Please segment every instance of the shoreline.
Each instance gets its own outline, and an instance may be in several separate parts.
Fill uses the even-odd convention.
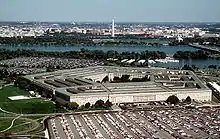
[[[7,46],[5,45],[12,46],[54,46],[61,47],[59,46],[64,47],[70,47],[83,46],[87,47],[86,46],[103,47],[127,47],[125,46],[130,47],[158,47],[165,46],[169,47],[182,46],[189,46],[187,45],[178,45],[172,46],[168,44],[151,45],[143,44],[119,44],[121,45],[117,44],[104,44],[106,45],[100,44],[90,44],[92,45],[88,44],[0,44],[0,46]]]

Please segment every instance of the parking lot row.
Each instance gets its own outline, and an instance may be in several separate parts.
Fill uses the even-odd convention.
[[[25,74],[36,73],[38,72],[35,70],[45,69],[47,68],[56,69],[73,69],[82,67],[95,66],[99,65],[103,65],[103,63],[96,60],[86,59],[81,59],[63,58],[45,57],[19,57],[17,58],[4,60],[0,61],[0,66],[7,67],[9,67],[11,72],[21,73]],[[33,70],[28,70],[31,68]]]
[[[131,111],[103,113],[84,114],[70,115],[64,115],[51,118],[48,121],[49,131],[52,138],[59,139],[100,139],[153,139],[160,138],[164,137],[168,139],[183,138],[187,139],[194,138],[211,138],[215,139],[220,137],[220,108],[202,108],[189,110],[188,109],[148,111]]]

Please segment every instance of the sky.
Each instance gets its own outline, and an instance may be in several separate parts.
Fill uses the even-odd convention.
[[[71,22],[79,22],[83,21],[88,22],[110,22],[114,18],[118,22],[220,22],[220,0],[0,0],[0,21],[30,21]]]

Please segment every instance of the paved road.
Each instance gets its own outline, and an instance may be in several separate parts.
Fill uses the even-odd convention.
[[[49,133],[47,127],[45,131],[44,130],[45,138],[49,139]]]
[[[193,43],[195,44],[190,43],[189,46],[190,46],[201,49],[206,50],[212,51],[220,53],[220,49],[216,48],[218,47],[214,47],[206,46],[197,44]]]

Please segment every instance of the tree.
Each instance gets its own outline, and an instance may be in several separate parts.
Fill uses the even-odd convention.
[[[102,82],[106,83],[105,82],[109,81],[109,79],[108,75],[104,77],[102,81]]]
[[[173,95],[171,96],[169,96],[166,101],[167,103],[174,104],[175,105],[179,103],[180,101],[177,96]]]
[[[112,102],[109,101],[109,99],[105,102],[105,106],[109,108],[113,106]]]
[[[217,69],[217,65],[209,65],[208,68]]]
[[[67,102],[67,107],[72,110],[76,110],[79,106],[76,102],[69,102],[68,104]]]
[[[86,110],[87,109],[90,108],[91,105],[88,101],[85,105]]]
[[[11,78],[8,77],[4,79],[6,82],[6,84],[8,84],[12,82]]]
[[[191,99],[189,95],[185,100],[186,103],[191,103]]]
[[[105,107],[104,106],[104,101],[100,99],[101,100],[97,100],[94,106],[97,108]]]
[[[55,105],[56,109],[62,108],[62,105],[57,101],[55,101]]]
[[[114,76],[113,81],[114,82],[120,82],[120,78],[116,76]]]
[[[19,78],[14,82],[15,86],[17,86],[22,89],[28,89],[30,84],[31,83],[27,80],[23,78]]]
[[[123,82],[129,82],[130,80],[129,79],[130,75],[122,75],[121,80]]]
[[[85,109],[85,105],[81,105],[78,109],[80,110],[84,110]]]

